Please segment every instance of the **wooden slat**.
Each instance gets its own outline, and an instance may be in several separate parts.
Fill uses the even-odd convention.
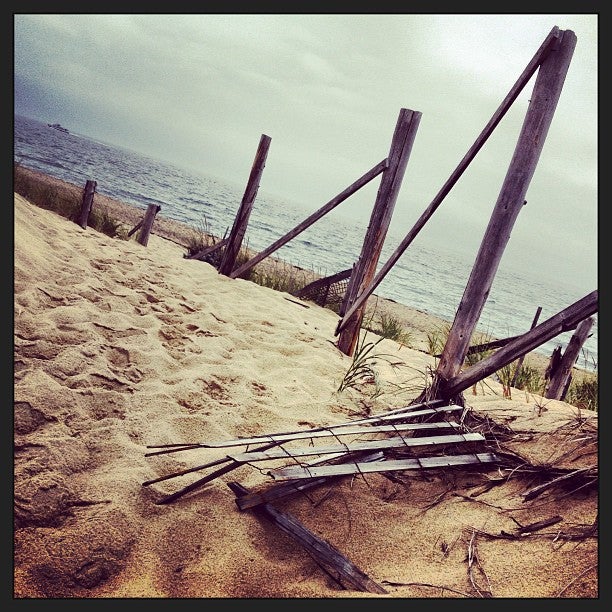
[[[355,590],[379,594],[386,594],[387,592],[384,588],[373,580],[331,544],[309,530],[290,514],[280,511],[270,504],[266,502],[254,510],[259,514],[263,514],[283,531],[295,540],[336,580],[346,589],[346,583]],[[249,493],[248,489],[235,482],[231,482],[227,484],[237,496]]]
[[[403,414],[408,412],[411,413],[416,410],[425,407],[429,408],[437,406],[445,401],[441,399],[435,399],[383,412],[373,416],[349,421],[331,427],[335,428],[370,423],[376,423],[380,422],[382,418],[390,415]],[[207,444],[198,442],[178,443],[155,445],[148,445],[147,448],[175,448],[178,450],[206,447],[210,447]],[[277,436],[303,432],[305,430],[296,430],[288,432],[278,432],[269,435]],[[329,427],[317,427],[310,430],[311,432],[316,431],[329,430]],[[270,440],[267,437],[266,442]]]
[[[440,445],[467,442],[484,441],[485,437],[479,433],[467,433],[465,434],[455,434],[439,436],[408,438],[398,436],[381,440],[375,440],[342,444],[324,447],[311,446],[289,450],[277,449],[268,451],[248,452],[227,456],[232,460],[240,462],[249,462],[280,459],[295,458],[314,455],[324,455],[341,451],[354,452],[372,450],[379,450],[402,447],[414,447]]]
[[[400,471],[414,469],[427,469],[452,466],[494,462],[498,458],[492,453],[479,453],[450,456],[414,458],[368,463],[349,463],[340,465],[311,467],[292,466],[271,470],[267,473],[276,480],[282,480],[354,474],[393,471]]]
[[[450,428],[455,429],[460,427],[458,423],[451,421],[441,421],[443,422],[423,423],[405,423],[374,426],[363,426],[345,427],[338,432],[334,427],[327,431],[303,432],[305,435],[294,435],[286,441],[292,441],[301,439],[305,439],[351,435],[359,435],[392,432],[411,431],[437,430]],[[279,449],[279,458],[288,457],[292,454]],[[247,451],[243,454],[249,462],[255,451]],[[346,449],[346,446],[341,445],[335,449],[340,452],[340,449]],[[278,441],[278,436],[274,439]]]
[[[236,502],[240,510],[244,510],[258,505],[264,503],[274,501],[292,494],[298,493],[336,479],[339,477],[319,477],[321,478],[291,480],[273,484],[264,491],[249,493],[236,498]],[[361,462],[369,462],[382,460],[384,456],[382,452],[376,452],[363,456],[358,460]],[[313,465],[331,461],[329,456],[322,460],[321,458],[306,465]],[[350,455],[346,453],[340,453],[344,460],[348,460]]]
[[[262,443],[274,441],[278,443],[291,440],[320,437],[324,437],[332,435],[346,435],[355,433],[372,432],[376,429],[372,427],[362,428],[358,430],[354,429],[350,424],[340,424],[324,429],[320,428],[309,430],[303,430],[281,434],[271,434],[218,442],[202,443],[198,445],[205,448],[218,448],[245,445]],[[438,408],[433,408],[398,414],[391,414],[386,416],[376,417],[375,422],[385,422],[423,416],[427,416],[449,412],[457,411],[465,409],[458,405],[452,405]],[[415,425],[427,425],[425,424],[412,424]]]

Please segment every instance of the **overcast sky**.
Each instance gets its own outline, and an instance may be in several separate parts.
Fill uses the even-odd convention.
[[[529,268],[549,278],[565,278],[585,294],[597,288],[598,156],[598,15],[521,14],[253,15],[232,14],[150,15],[108,15],[14,14],[14,53],[15,112],[46,122],[59,122],[68,129],[206,174],[228,179],[244,189],[262,133],[272,139],[259,191],[303,204],[307,217],[387,156],[400,109],[418,110],[422,116],[392,219],[390,235],[403,238],[462,159],[554,26],[576,33],[576,47],[540,160],[501,263]],[[479,154],[416,239],[434,248],[437,243],[475,256],[501,188],[525,115],[535,75]],[[333,213],[368,220],[380,181],[376,180],[340,205]]]

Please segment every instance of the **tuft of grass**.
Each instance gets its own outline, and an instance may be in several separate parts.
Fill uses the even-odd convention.
[[[206,216],[203,216],[196,227],[192,229],[191,233],[187,239],[187,251],[184,257],[189,257],[197,253],[206,248],[212,247],[221,240],[211,233]],[[201,260],[213,266],[218,269],[222,259],[223,249],[220,248],[204,256]]]
[[[594,411],[598,411],[598,378],[596,374],[584,375],[581,380],[571,382],[566,395],[565,401],[581,409],[586,409]]]
[[[443,325],[435,328],[430,332],[427,333],[427,340],[428,354],[433,356],[442,353],[451,328],[450,323],[446,323]]]
[[[315,280],[314,273],[306,270],[298,269],[291,265],[284,262],[279,261],[275,265],[266,267],[258,265],[253,268],[251,280],[263,286],[294,295],[301,289]]]
[[[380,313],[378,317],[378,325],[373,325],[371,321],[368,323],[363,325],[364,329],[372,332],[385,338],[393,340],[405,346],[409,347],[412,340],[412,335],[409,331],[405,330],[400,320],[394,316],[384,313]]]
[[[536,368],[524,363],[519,367],[514,386],[515,388],[529,392],[527,393],[542,395],[544,390],[545,382],[540,372]],[[516,368],[513,369],[511,381],[515,374]]]
[[[365,383],[374,383],[375,387],[374,396],[380,395],[381,391],[378,382],[378,376],[375,367],[378,361],[382,359],[390,362],[392,356],[387,354],[375,352],[376,346],[386,338],[380,337],[375,341],[366,341],[367,337],[367,330],[359,338],[353,355],[351,364],[344,376],[337,390],[338,394],[349,388],[356,388]]]

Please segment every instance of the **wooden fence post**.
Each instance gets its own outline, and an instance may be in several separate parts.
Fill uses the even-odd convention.
[[[260,179],[264,168],[271,139],[268,135],[262,134],[258,148],[252,167],[246,189],[238,212],[235,218],[232,229],[228,238],[218,270],[219,273],[229,276],[233,269],[247,228],[248,222],[256,195],[259,187]]]
[[[569,386],[572,368],[576,362],[579,352],[583,345],[594,322],[592,316],[581,322],[576,329],[570,340],[562,357],[559,365],[552,375],[544,394],[545,398],[550,399],[563,400]]]
[[[137,238],[137,242],[146,247],[148,243],[149,236],[151,232],[155,217],[161,208],[161,205],[149,204],[143,220],[141,228]]]
[[[93,201],[97,182],[92,180],[87,180],[84,188],[79,219],[79,224],[82,229],[86,229],[88,222],[88,218],[93,205]]]
[[[374,276],[400,188],[421,117],[421,112],[401,108],[397,121],[388,158],[388,165],[383,174],[360,255],[352,273],[346,295],[355,296],[370,283]],[[365,310],[365,302],[362,307],[356,310],[340,334],[338,341],[338,348],[347,355],[351,356],[355,350]]]
[[[507,243],[514,223],[525,202],[526,193],[533,175],[549,129],[576,43],[576,36],[571,30],[561,31],[558,44],[544,59],[540,66],[522,129],[508,170],[453,323],[432,384],[433,397],[448,397],[444,388],[448,381],[459,374],[473,333],[491,288],[498,266]]]

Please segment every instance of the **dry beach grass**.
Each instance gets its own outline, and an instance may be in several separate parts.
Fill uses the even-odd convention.
[[[373,395],[371,380],[338,394],[338,387],[352,360],[334,346],[337,316],[331,311],[242,279],[229,280],[206,263],[185,259],[180,227],[167,220],[158,221],[147,247],[109,237],[76,224],[15,194],[14,333],[14,598],[597,598],[598,594],[598,414],[517,390],[505,399],[500,384],[491,378],[466,395],[466,424],[487,434],[488,446],[516,462],[515,469],[454,469],[347,477],[275,504],[332,544],[388,592],[382,596],[343,588],[288,536],[251,511],[240,512],[228,483],[234,480],[255,491],[270,484],[266,466],[244,465],[169,505],[154,503],[194,478],[193,474],[143,487],[143,482],[217,459],[225,451],[205,448],[158,456],[146,456],[150,445],[220,440],[334,424],[401,406],[415,397],[435,359],[418,348],[431,328],[431,316],[393,303],[386,305],[403,318],[417,344],[411,348],[385,338],[378,347],[393,358],[377,363],[378,394]],[[587,475],[528,499],[524,494],[563,470]],[[521,529],[554,518],[549,527]],[[127,210],[112,212],[119,219]]]

